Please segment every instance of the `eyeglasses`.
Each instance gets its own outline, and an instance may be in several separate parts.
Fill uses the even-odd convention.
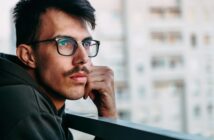
[[[61,55],[65,56],[69,56],[73,55],[76,51],[79,45],[77,41],[73,38],[68,36],[57,36],[57,37],[50,39],[38,41],[33,41],[35,42],[27,43],[33,45],[38,43],[49,42],[55,41],[56,43],[57,48],[57,52]],[[96,57],[98,53],[99,49],[100,42],[96,40],[92,40],[90,37],[85,39],[79,43],[84,47],[88,55],[88,57]]]

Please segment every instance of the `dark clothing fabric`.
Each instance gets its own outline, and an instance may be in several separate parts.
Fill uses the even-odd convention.
[[[44,95],[39,89],[37,84],[31,78],[27,73],[23,67],[24,67],[17,57],[15,56],[3,54],[0,53],[0,107],[1,111],[0,118],[0,139],[3,140],[72,140],[73,138],[71,134],[68,130],[68,128],[63,128],[62,122],[63,124],[64,107],[58,112],[55,107],[49,98]]]

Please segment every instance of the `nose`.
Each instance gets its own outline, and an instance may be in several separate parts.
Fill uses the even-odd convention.
[[[85,49],[82,45],[79,45],[75,53],[73,58],[72,63],[74,66],[86,64],[89,60],[91,58],[89,58],[87,53]]]

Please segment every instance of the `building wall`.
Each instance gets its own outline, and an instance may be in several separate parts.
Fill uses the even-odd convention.
[[[102,49],[106,53],[100,53],[97,60],[101,63],[104,62],[102,57],[106,57],[110,60],[108,64],[115,70],[116,75],[120,75],[120,78],[116,76],[117,96],[117,101],[119,112],[121,118],[130,120],[140,123],[144,123],[158,127],[184,132],[204,135],[209,136],[214,134],[213,123],[213,106],[214,102],[213,83],[213,43],[214,38],[213,33],[213,3],[209,0],[166,0],[162,1],[156,0],[119,0],[115,1],[111,0],[107,2],[103,3],[97,0],[91,0],[97,9],[98,15],[98,34],[95,30],[95,35],[103,41]],[[114,42],[120,42],[116,46]],[[111,5],[112,8],[106,8]],[[108,50],[109,46],[113,48]],[[111,33],[107,34],[110,30]]]

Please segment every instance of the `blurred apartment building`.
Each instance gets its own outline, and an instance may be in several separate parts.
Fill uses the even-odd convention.
[[[97,11],[97,16],[98,24],[95,35],[102,43],[98,57],[94,60],[98,64],[111,66],[115,72],[116,86],[117,106],[119,110],[120,119],[131,120],[138,123],[145,123],[157,127],[178,131],[209,136],[214,136],[214,13],[214,1],[210,0],[115,0],[102,1],[98,0],[91,0]]]

